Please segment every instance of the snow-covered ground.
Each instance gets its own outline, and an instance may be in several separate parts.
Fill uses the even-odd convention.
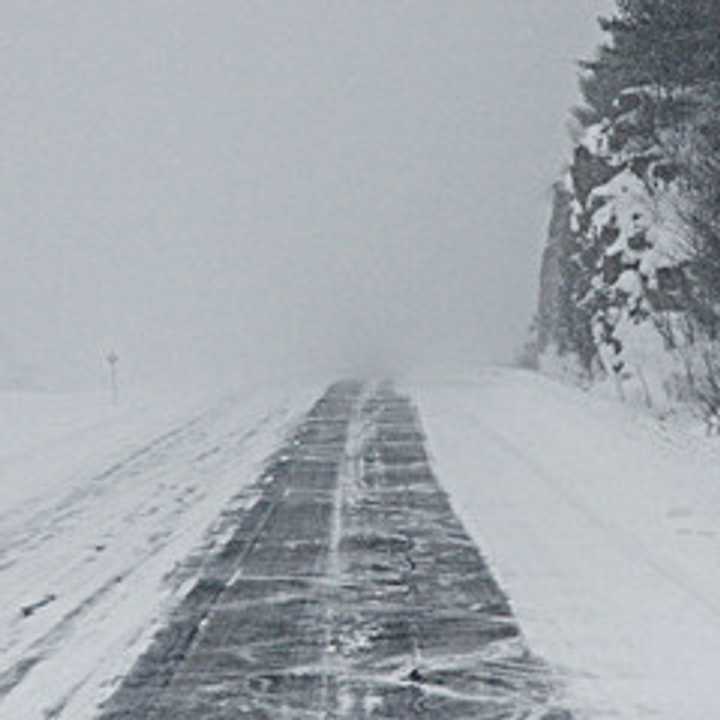
[[[145,398],[117,408],[108,407],[106,398],[92,395],[0,394],[0,657],[0,718],[12,720],[51,718],[82,720],[94,716],[98,701],[106,697],[148,642],[168,608],[178,601],[200,570],[204,552],[228,532],[227,512],[255,501],[251,492],[240,492],[257,478],[261,463],[320,392],[322,386],[300,385],[292,388],[263,386],[202,402],[195,398]]]
[[[439,477],[464,523],[492,563],[513,604],[531,647],[554,667],[579,720],[658,718],[662,720],[706,720],[720,711],[715,685],[720,651],[720,439],[652,418],[636,410],[526,372],[489,368],[471,375],[445,374],[443,381],[419,377],[405,384],[420,408]],[[257,477],[260,464],[321,391],[319,382],[266,387],[211,399],[146,398],[109,409],[105,398],[91,395],[0,394],[0,718],[12,720],[88,720],[149,641],[170,607],[176,604],[201,570],[203,555],[228,534],[232,509],[254,502],[252,491],[241,492]]]
[[[529,373],[514,370],[490,369],[450,380],[415,379],[407,385],[420,406],[437,472],[462,520],[488,556],[509,595],[532,648],[558,669],[578,718],[659,718],[665,720],[705,720],[720,714],[717,675],[720,659],[720,440],[655,420],[633,409]]]

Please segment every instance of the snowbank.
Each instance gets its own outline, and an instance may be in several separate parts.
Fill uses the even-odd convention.
[[[578,718],[659,718],[693,720],[714,717],[720,708],[716,688],[720,646],[720,476],[720,447],[717,441],[664,425],[633,409],[529,373],[511,370],[488,370],[473,376],[456,377],[453,381],[414,380],[410,390],[418,400],[439,475],[463,521],[489,557],[512,601],[532,648],[558,669]]]

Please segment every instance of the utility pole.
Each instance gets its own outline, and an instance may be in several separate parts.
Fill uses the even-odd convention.
[[[113,405],[118,406],[118,395],[117,372],[117,363],[119,358],[113,349],[107,356],[107,361],[110,367],[110,375],[111,385],[112,401]]]

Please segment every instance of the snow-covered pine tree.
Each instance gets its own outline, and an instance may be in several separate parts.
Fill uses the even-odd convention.
[[[717,0],[618,0],[615,15],[599,20],[608,40],[597,49],[594,60],[581,63],[580,88],[584,103],[573,112],[582,127],[569,170],[555,188],[554,206],[542,269],[538,319],[538,343],[541,360],[563,358],[562,368],[573,364],[587,376],[595,370],[615,379],[620,388],[633,385],[649,403],[662,396],[687,394],[688,385],[696,389],[711,373],[720,323],[720,127],[720,6]]]

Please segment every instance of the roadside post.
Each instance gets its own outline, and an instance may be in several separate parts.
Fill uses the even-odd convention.
[[[113,349],[107,356],[107,361],[110,367],[111,392],[113,405],[118,406],[118,394],[117,371],[117,365],[119,358],[116,352]]]

